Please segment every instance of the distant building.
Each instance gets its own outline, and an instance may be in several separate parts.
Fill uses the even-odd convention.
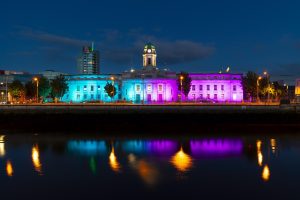
[[[41,75],[45,77],[50,81],[54,79],[58,76],[63,75],[68,75],[68,74],[60,72],[59,72],[52,70],[45,70],[45,71],[38,73]]]
[[[297,79],[296,81],[295,90],[296,102],[299,102],[300,104],[300,79]]]
[[[99,62],[100,58],[99,51],[95,50],[94,49],[94,45],[93,43],[91,47],[87,46],[84,46],[82,50],[82,52],[78,59],[78,70],[80,74],[100,74],[100,64]]]

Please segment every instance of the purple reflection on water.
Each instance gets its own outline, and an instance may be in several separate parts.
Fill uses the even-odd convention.
[[[176,152],[177,148],[178,147],[177,142],[169,140],[131,140],[123,143],[123,146],[124,150],[129,152],[136,153],[150,153],[163,155],[167,155],[172,154],[175,152]]]
[[[242,154],[243,144],[242,140],[236,139],[204,139],[202,140],[191,140],[190,143],[191,153],[196,156],[205,157],[216,157],[223,156],[238,155]]]

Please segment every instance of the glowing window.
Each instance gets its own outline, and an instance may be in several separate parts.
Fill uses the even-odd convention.
[[[140,85],[136,85],[136,92],[140,92],[141,88],[141,86]]]
[[[158,91],[161,92],[163,91],[162,85],[160,83],[158,86]]]
[[[152,86],[153,85],[149,84],[147,86],[147,91],[150,92],[152,91]]]
[[[233,94],[233,100],[236,101],[237,97],[237,95],[235,94]]]

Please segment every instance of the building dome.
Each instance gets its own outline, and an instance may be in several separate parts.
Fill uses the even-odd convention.
[[[147,43],[144,48],[144,53],[156,53],[155,46],[151,43]]]

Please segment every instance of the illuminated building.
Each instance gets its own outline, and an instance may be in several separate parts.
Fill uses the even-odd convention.
[[[296,82],[295,91],[296,101],[299,102],[300,102],[300,79],[297,79]]]
[[[81,75],[66,76],[69,88],[61,101],[68,102],[85,102],[92,101],[109,102],[119,100],[136,103],[151,103],[174,102],[179,101],[178,80],[178,73],[165,69],[161,70],[157,67],[157,53],[155,47],[150,43],[145,45],[142,56],[143,58],[143,65],[141,69],[126,71],[121,74],[97,75],[90,70],[86,71],[81,71]],[[192,79],[190,91],[185,100],[199,102],[207,101],[222,102],[241,102],[243,99],[242,74],[220,73],[212,73],[208,74],[200,73],[190,73],[189,75]],[[116,87],[117,93],[112,100],[103,89],[107,83],[111,83]],[[110,80],[112,76],[114,79]]]
[[[100,72],[99,55],[99,51],[98,51],[94,49],[94,45],[93,43],[91,47],[87,46],[84,46],[82,50],[82,52],[78,59],[78,69],[80,74],[99,74]]]

